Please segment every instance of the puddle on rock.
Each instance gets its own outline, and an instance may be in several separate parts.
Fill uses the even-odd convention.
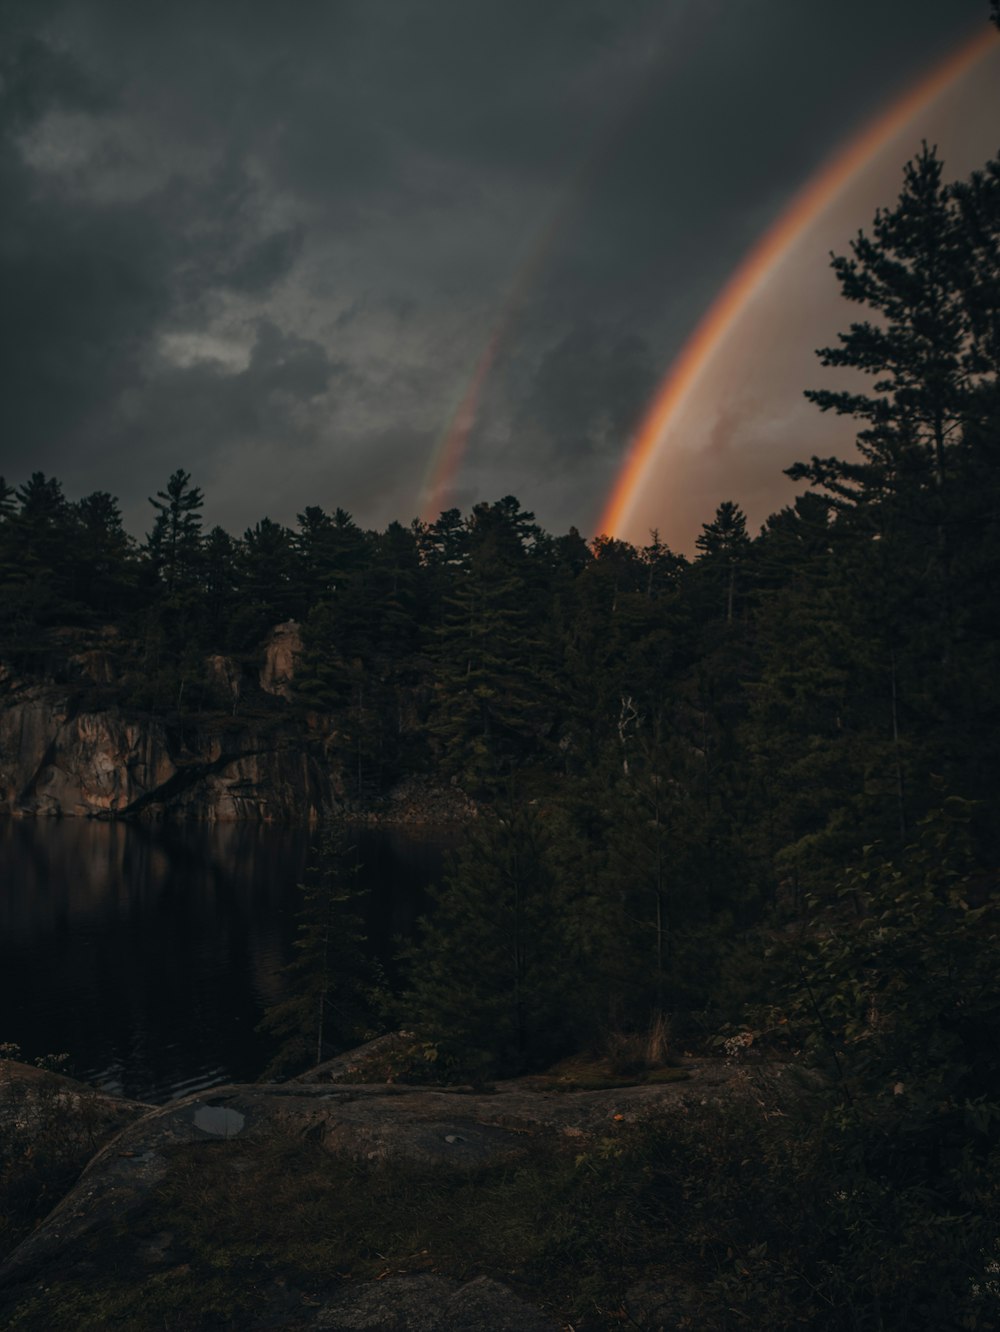
[[[244,1128],[245,1116],[240,1112],[220,1106],[199,1106],[194,1112],[193,1120],[195,1127],[211,1135],[227,1138],[234,1136]]]

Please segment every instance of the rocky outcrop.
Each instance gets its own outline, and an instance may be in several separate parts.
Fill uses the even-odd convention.
[[[70,690],[36,684],[8,690],[0,716],[0,813],[33,816],[66,815],[113,817],[172,815],[203,820],[312,821],[337,807],[336,774],[328,758],[322,732],[275,716],[253,721],[217,720],[211,725],[194,721],[172,724],[158,718],[127,716],[115,706],[91,710],[77,706]]]
[[[436,785],[424,778],[406,778],[384,797],[348,808],[343,802],[340,765],[331,752],[331,732],[324,718],[313,715],[295,720],[279,711],[252,719],[218,714],[209,720],[195,718],[173,722],[147,715],[128,714],[115,705],[80,705],[78,693],[64,687],[23,683],[0,676],[0,813],[20,816],[167,817],[206,821],[312,822],[340,809],[370,824],[438,826],[469,821],[477,812],[474,802],[457,787]],[[240,675],[230,659],[219,657],[209,663],[237,706],[240,701]]]
[[[104,626],[96,632],[96,642],[91,639],[80,645],[79,649],[71,654],[68,659],[70,667],[83,678],[97,685],[114,685],[120,680],[120,665],[116,651],[120,646],[118,631],[112,626]]]
[[[75,1160],[80,1170],[103,1143],[128,1124],[149,1112],[148,1105],[105,1093],[63,1075],[0,1057],[0,1141],[13,1157],[29,1160],[38,1153],[44,1140],[54,1134],[58,1137],[59,1150],[64,1160]]]
[[[265,693],[290,699],[292,692],[291,688],[295,673],[296,660],[302,649],[302,641],[299,626],[295,621],[288,621],[274,627],[266,640],[263,650],[264,659],[259,674],[259,686]]]
[[[167,817],[206,821],[311,822],[336,812],[374,824],[438,826],[466,822],[477,814],[475,803],[455,785],[440,785],[425,777],[408,776],[386,793],[346,801],[335,717],[291,708],[296,661],[303,648],[298,624],[290,620],[273,627],[255,664],[217,653],[205,659],[202,706],[210,711],[155,715],[121,704],[135,678],[121,673],[123,645],[115,628],[53,630],[40,657],[45,678],[22,679],[0,660],[0,816]]]
[[[241,666],[234,658],[219,654],[213,654],[207,658],[208,670],[219,691],[231,701],[234,716],[239,705],[243,690],[243,672]]]
[[[438,827],[454,823],[466,823],[477,816],[478,807],[468,795],[455,785],[439,785],[423,777],[407,777],[391,789],[386,796],[357,813],[362,819],[375,824],[410,826],[427,825]]]
[[[67,1197],[0,1265],[0,1317],[57,1281],[89,1280],[91,1255],[113,1236],[120,1271],[179,1270],[169,1231],[153,1232],[160,1219],[149,1213],[150,1201],[182,1151],[213,1141],[213,1160],[231,1161],[234,1172],[254,1171],[254,1151],[266,1152],[275,1141],[307,1143],[309,1149],[384,1164],[389,1173],[409,1164],[421,1171],[464,1175],[527,1158],[542,1143],[585,1151],[589,1142],[607,1144],[631,1122],[673,1114],[688,1115],[717,1097],[752,1090],[739,1069],[722,1060],[691,1064],[685,1082],[562,1092],[538,1086],[538,1079],[514,1079],[486,1089],[403,1086],[389,1083],[343,1083],[335,1080],[406,1044],[403,1034],[352,1053],[287,1083],[216,1087],[146,1113],[101,1147]],[[294,1323],[264,1321],[246,1326],[291,1326],[375,1332],[540,1331],[557,1326],[505,1284],[483,1276],[461,1282],[417,1270],[384,1275],[379,1281],[341,1280],[307,1312],[299,1303]],[[133,1226],[128,1218],[142,1214],[145,1224]]]

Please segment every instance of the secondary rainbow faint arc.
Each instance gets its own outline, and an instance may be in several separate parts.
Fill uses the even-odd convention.
[[[496,360],[519,311],[571,214],[574,201],[597,173],[602,155],[607,148],[606,142],[604,148],[575,173],[567,190],[535,243],[529,256],[516,271],[516,275],[501,304],[499,315],[472,372],[462,397],[432,453],[422,487],[421,517],[428,521],[435,519],[447,501],[463,461],[468,439],[476,420],[483,391]]]
[[[879,116],[832,158],[803,188],[781,216],[753,248],[715,300],[669,370],[632,441],[627,456],[599,521],[598,531],[613,536],[626,526],[655,456],[666,439],[670,424],[730,327],[791,244],[819,217],[859,170],[920,111],[997,44],[994,32],[987,30],[961,46]]]
[[[447,500],[463,462],[469,436],[476,420],[484,388],[517,314],[577,207],[577,201],[600,175],[605,160],[609,158],[656,78],[656,60],[651,58],[644,77],[640,78],[632,95],[604,129],[596,147],[573,172],[550,219],[535,242],[527,259],[518,267],[512,284],[502,300],[498,317],[470,376],[466,388],[445,429],[432,451],[421,488],[421,516],[429,521],[436,517]],[[644,31],[643,46],[655,54],[664,39],[665,18],[654,13]]]

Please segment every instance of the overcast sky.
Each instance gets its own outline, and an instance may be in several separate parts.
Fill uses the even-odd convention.
[[[424,508],[432,461],[492,337],[495,349],[450,502],[462,506],[514,492],[552,532],[574,524],[590,536],[641,412],[702,313],[746,252],[825,158],[988,18],[986,0],[648,0],[208,0],[137,4],[134,0],[0,0],[0,328],[3,401],[0,472],[17,484],[37,469],[59,477],[71,499],[101,488],[120,496],[128,527],[140,536],[150,527],[147,499],[180,466],[206,491],[205,519],[238,534],[265,515],[290,524],[307,504],[347,508],[364,527],[409,520]],[[725,434],[736,408],[715,405],[712,453],[685,505],[734,497],[758,517],[789,498],[777,463],[772,493]],[[992,154],[1000,147],[997,79],[961,112]],[[683,549],[691,535],[665,501],[666,540]],[[885,170],[885,204],[898,193],[900,167],[919,139]],[[760,317],[794,329],[797,315],[783,304]],[[762,407],[757,436],[777,411]],[[792,456],[815,452],[807,438]]]

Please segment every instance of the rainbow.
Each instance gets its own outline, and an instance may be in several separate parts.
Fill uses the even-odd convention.
[[[576,202],[589,186],[608,150],[607,142],[600,153],[572,174],[548,221],[542,229],[528,258],[516,268],[514,279],[502,300],[497,318],[446,428],[432,451],[421,490],[421,516],[426,522],[435,519],[447,504],[465,455],[468,439],[477,418],[484,387],[517,317],[557,241],[575,210]]]
[[[663,380],[634,437],[599,521],[599,532],[615,536],[625,528],[647,479],[652,462],[666,441],[671,423],[732,325],[779,262],[786,250],[826,209],[855,176],[919,112],[996,45],[996,34],[988,29],[962,45],[866,127],[811,178],[780,217],[751,250],[705,314]]]
[[[447,427],[432,452],[421,491],[421,518],[427,521],[435,520],[447,504],[464,457],[469,436],[477,417],[484,387],[519,312],[572,213],[576,198],[583,192],[596,172],[596,165],[592,161],[574,173],[537,240],[528,258],[517,267],[514,278],[501,303],[499,313],[457,406],[452,414]]]
[[[665,16],[653,13],[641,35],[641,46],[651,53],[644,78],[639,79],[630,99],[606,122],[595,147],[571,170],[547,221],[542,228],[527,258],[515,270],[514,280],[501,301],[497,318],[446,427],[432,450],[421,488],[421,518],[430,521],[437,517],[447,503],[463,461],[469,437],[477,417],[484,388],[517,317],[547,260],[579,207],[579,203],[600,176],[605,162],[612,158],[620,142],[628,136],[630,124],[658,76],[656,55],[664,43],[667,26]]]
[[[476,418],[483,389],[521,299],[522,280],[502,310],[500,318],[476,364],[466,389],[444,433],[433,451],[422,491],[421,517],[426,521],[434,520],[446,505],[464,456],[467,440]],[[541,254],[531,266],[532,271],[541,263]]]

